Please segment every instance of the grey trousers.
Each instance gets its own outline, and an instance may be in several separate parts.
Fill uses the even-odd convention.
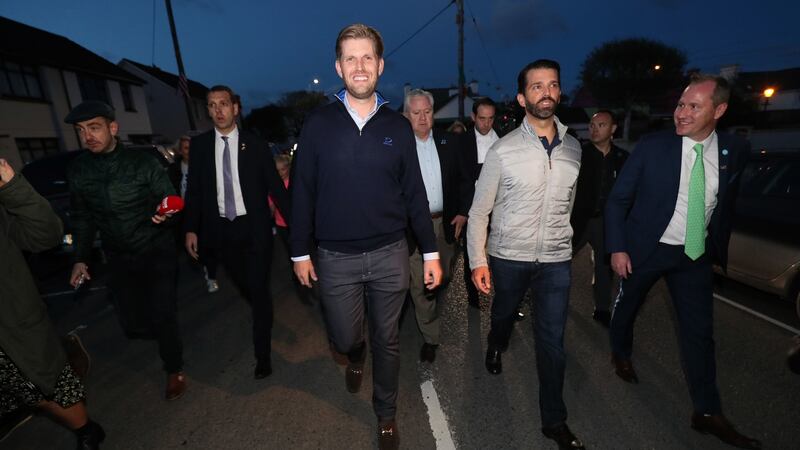
[[[427,290],[424,285],[423,258],[418,247],[409,258],[410,272],[410,284],[409,289],[414,305],[417,324],[426,343],[436,345],[440,344],[440,324],[438,312],[438,303],[437,298],[439,294],[444,292],[451,275],[451,262],[454,251],[453,245],[447,243],[442,218],[432,219],[443,273],[443,281],[440,287],[432,291]]]
[[[347,254],[319,248],[317,262],[321,299],[329,337],[338,352],[349,354],[363,347],[365,307],[369,330],[373,362],[373,407],[376,415],[382,419],[391,419],[395,417],[399,375],[399,320],[409,283],[408,247],[405,239],[370,252],[355,254]]]

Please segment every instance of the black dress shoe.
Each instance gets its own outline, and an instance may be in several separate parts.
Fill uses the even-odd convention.
[[[609,328],[610,326],[611,315],[609,311],[595,310],[593,313],[592,318],[606,328]]]
[[[621,358],[616,356],[617,355],[612,355],[612,362],[615,367],[615,373],[623,380],[629,383],[634,384],[638,384],[639,380],[630,360]]]
[[[721,414],[714,415],[700,414],[696,413],[692,415],[691,424],[692,429],[704,434],[711,434],[728,444],[739,448],[757,450],[761,450],[761,442],[757,440],[743,435],[737,432],[731,423]]]
[[[502,362],[501,358],[502,352],[498,349],[493,348],[489,348],[487,351],[485,363],[486,368],[490,374],[496,375],[502,373]]]
[[[393,419],[388,421],[379,421],[377,432],[379,450],[397,450],[399,447],[399,435],[396,423]]]
[[[271,362],[267,359],[268,360],[258,360],[254,372],[254,379],[262,379],[267,377],[272,374]]]
[[[584,450],[585,448],[581,441],[573,434],[565,423],[564,423],[551,427],[543,427],[542,432],[546,437],[555,441],[558,445],[560,450]]]
[[[434,344],[424,343],[421,348],[420,353],[420,361],[426,362],[433,363],[435,359],[436,355],[436,351],[438,347],[438,344]]]
[[[77,438],[77,450],[96,450],[100,448],[99,445],[105,438],[105,433],[102,427],[98,424],[90,420],[85,425],[74,432]]]

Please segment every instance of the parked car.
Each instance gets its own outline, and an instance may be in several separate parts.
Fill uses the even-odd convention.
[[[73,247],[69,212],[70,206],[70,197],[67,180],[67,167],[76,157],[87,150],[77,150],[64,152],[34,161],[23,167],[21,172],[39,194],[47,199],[64,224],[64,236],[60,247],[56,251],[62,253],[72,253]],[[140,145],[128,147],[135,150],[147,152],[160,161],[166,171],[175,160],[171,152],[162,146],[152,145]],[[95,246],[99,248],[99,240],[95,242]]]
[[[743,171],[739,197],[737,201],[730,244],[727,275],[722,273],[719,267],[714,268],[717,272],[729,278],[796,303],[796,307],[800,315],[800,149],[775,151],[762,150],[753,154]]]

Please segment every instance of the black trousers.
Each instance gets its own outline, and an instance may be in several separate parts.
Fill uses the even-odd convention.
[[[177,255],[175,247],[168,240],[161,245],[140,255],[108,252],[109,286],[121,326],[128,338],[153,338],[157,340],[160,355],[165,372],[172,373],[181,371],[183,366],[182,347],[177,319]]]
[[[630,359],[633,345],[633,328],[637,313],[651,287],[663,276],[667,284],[677,317],[679,344],[684,370],[695,412],[706,414],[717,414],[721,412],[720,399],[716,381],[715,344],[713,338],[713,305],[712,264],[707,254],[693,261],[684,254],[684,247],[664,244],[659,244],[653,254],[622,281],[620,291],[615,302],[610,328],[611,352],[624,359]]]
[[[218,241],[219,247],[215,249],[220,262],[231,279],[251,306],[252,311],[254,356],[258,360],[269,360],[271,352],[271,334],[273,323],[273,304],[270,289],[270,268],[273,241],[270,228],[266,228],[262,231],[268,236],[259,244],[254,238],[249,216],[238,216],[233,222],[220,217],[220,235]]]
[[[604,241],[604,217],[601,215],[590,219],[587,224],[586,229],[577,244],[573,250],[573,254],[577,254],[581,248],[588,243],[591,246],[594,253],[594,277],[593,294],[596,311],[609,311],[609,306],[611,302],[612,288],[613,272],[610,266],[610,261],[609,257],[606,253]]]

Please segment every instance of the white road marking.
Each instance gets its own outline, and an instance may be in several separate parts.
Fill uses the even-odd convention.
[[[754,316],[762,319],[777,326],[795,334],[800,335],[800,330],[792,327],[784,323],[767,316],[754,310],[735,302],[727,298],[715,293],[714,298],[734,307],[746,312]]]
[[[426,380],[420,386],[423,399],[428,411],[429,421],[436,443],[437,450],[455,450],[455,446],[451,435],[446,417],[442,409],[435,389],[431,380]]]

